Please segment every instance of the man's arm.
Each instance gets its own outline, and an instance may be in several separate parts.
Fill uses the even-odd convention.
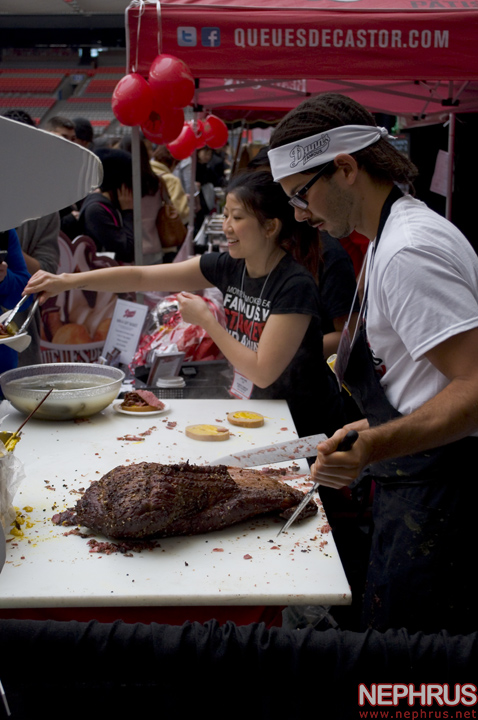
[[[335,488],[349,485],[367,465],[378,461],[410,454],[442,446],[465,437],[478,430],[478,327],[450,338],[426,353],[426,357],[450,382],[444,389],[412,413],[374,428],[366,429],[359,433],[359,438],[350,451],[335,453],[335,449],[348,430],[342,428],[329,440],[320,444],[316,463],[312,467],[313,480]]]
[[[51,273],[56,273],[58,268],[60,252],[59,249],[58,238],[60,231],[60,216],[58,212],[47,215],[39,219],[27,221],[17,228],[17,233],[19,238],[27,268],[31,275],[41,269]]]

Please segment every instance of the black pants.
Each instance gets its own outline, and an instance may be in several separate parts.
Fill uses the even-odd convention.
[[[461,472],[447,466],[443,477],[415,483],[376,478],[374,502],[374,525],[363,612],[364,627],[372,627],[381,631],[391,628],[405,628],[409,631],[437,632],[444,629],[452,633],[465,634],[477,629],[475,564],[477,540],[476,521],[478,495],[475,471]],[[468,467],[461,457],[460,468]],[[470,449],[477,444],[472,441]]]

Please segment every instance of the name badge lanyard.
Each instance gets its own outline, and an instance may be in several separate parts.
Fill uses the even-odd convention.
[[[365,325],[365,321],[368,298],[368,291],[371,273],[377,248],[386,222],[390,214],[391,208],[394,202],[403,196],[403,192],[396,186],[394,186],[387,198],[383,206],[381,213],[376,237],[373,242],[370,242],[363,262],[348,319],[342,332],[338,348],[336,357],[333,363],[333,369],[339,385],[340,390],[343,385],[346,369],[350,358],[351,350],[361,326]],[[366,267],[366,284],[357,322],[355,327],[353,339],[350,338],[349,325],[352,313],[362,276]]]
[[[338,381],[339,389],[342,388],[345,374],[350,357],[351,351],[356,338],[357,332],[365,316],[365,312],[368,286],[368,280],[365,288],[364,295],[359,311],[359,316],[354,331],[353,337],[351,338],[349,329],[351,318],[357,297],[360,284],[366,267],[373,261],[374,249],[374,243],[370,242],[363,260],[356,286],[352,303],[348,318],[342,331],[336,355],[328,358],[328,364],[332,367]],[[369,264],[369,256],[371,261]]]
[[[234,377],[229,391],[232,395],[241,399],[250,399],[254,388],[254,383],[234,368]],[[260,306],[265,287],[273,270],[277,267],[275,265],[269,272],[265,280],[260,293],[259,298],[258,306]],[[245,262],[241,280],[241,292],[240,299],[242,299],[244,295],[243,289],[246,269]],[[239,334],[239,325],[242,312],[238,312],[238,315],[236,329],[236,333]],[[252,336],[245,333],[244,334],[250,341]]]

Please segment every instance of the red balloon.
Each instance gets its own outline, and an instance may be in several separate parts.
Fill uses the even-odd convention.
[[[142,124],[141,129],[146,138],[157,144],[166,144],[171,142],[177,138],[181,132],[184,124],[184,111],[180,108],[171,108],[164,110],[161,115],[154,110],[150,114],[146,122]]]
[[[204,138],[208,146],[214,149],[223,147],[228,141],[228,129],[224,122],[218,117],[210,114],[204,121]]]
[[[182,160],[187,158],[196,150],[197,142],[195,134],[190,125],[187,123],[183,125],[183,129],[178,137],[171,143],[167,144],[167,147],[173,157],[178,160]]]
[[[151,66],[148,79],[151,87],[158,100],[161,104],[179,108],[185,107],[191,103],[194,96],[195,86],[194,79],[186,63],[180,59],[171,55],[163,54],[156,57]]]
[[[112,109],[115,116],[123,125],[130,126],[140,125],[148,118],[153,106],[153,94],[151,89],[144,77],[138,73],[132,73],[125,76],[117,83],[112,96]]]
[[[192,122],[190,123],[192,128],[195,133],[196,139],[196,149],[200,149],[206,146],[206,141],[204,135],[204,124],[202,120],[196,120],[196,129],[194,130],[194,123]]]

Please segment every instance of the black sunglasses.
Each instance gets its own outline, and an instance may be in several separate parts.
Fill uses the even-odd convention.
[[[308,205],[308,201],[304,199],[305,196],[316,181],[326,172],[329,167],[334,162],[330,161],[331,162],[325,164],[318,173],[313,176],[311,180],[294,194],[288,201],[291,206],[301,209],[307,209]]]

